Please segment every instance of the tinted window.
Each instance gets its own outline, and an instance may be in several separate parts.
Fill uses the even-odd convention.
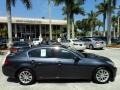
[[[67,59],[72,59],[76,56],[74,54],[67,50],[63,49],[58,49],[60,50],[55,50],[54,53],[54,57]]]
[[[41,48],[39,49],[35,49],[31,51],[28,53],[29,57],[34,57],[47,58],[53,57],[52,54],[52,50],[49,48]]]
[[[14,46],[29,46],[29,44],[24,42],[20,42],[18,43],[14,43],[13,47]]]
[[[101,39],[94,38],[93,40],[96,41],[101,41]]]
[[[29,57],[40,57],[41,51],[40,53],[40,49],[37,49],[33,50],[28,53]]]
[[[83,39],[83,41],[90,41],[92,40],[85,38],[87,39]]]
[[[79,42],[81,40],[72,40],[75,42]]]

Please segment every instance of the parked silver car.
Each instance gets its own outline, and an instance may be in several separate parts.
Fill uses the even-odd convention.
[[[65,40],[61,41],[61,44],[76,50],[78,50],[82,51],[86,49],[86,46],[83,41],[81,41],[77,39],[68,39],[70,40]]]
[[[96,38],[82,38],[79,40],[83,40],[81,41],[85,42],[86,47],[92,49],[104,49],[102,48],[106,47],[106,42],[100,39]]]

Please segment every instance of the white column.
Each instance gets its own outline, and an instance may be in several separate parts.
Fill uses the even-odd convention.
[[[14,24],[15,34],[15,38],[17,38],[17,24]]]

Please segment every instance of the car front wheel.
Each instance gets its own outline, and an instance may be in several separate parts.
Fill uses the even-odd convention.
[[[94,76],[94,82],[101,84],[103,84],[108,83],[108,82],[110,79],[110,71],[108,69],[104,68],[99,68],[95,71]]]
[[[31,84],[35,81],[35,77],[32,71],[33,70],[27,69],[23,69],[19,71],[18,75],[18,79],[21,85],[22,84],[23,85],[27,85]]]

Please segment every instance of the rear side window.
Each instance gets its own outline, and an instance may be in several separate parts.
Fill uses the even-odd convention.
[[[35,49],[28,52],[29,57],[44,58],[48,58],[52,57],[52,53],[50,48],[41,48],[39,49]]]

